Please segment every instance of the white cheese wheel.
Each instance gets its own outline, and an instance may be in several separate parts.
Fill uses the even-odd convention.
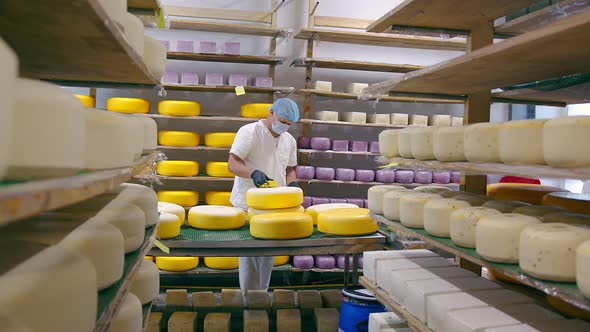
[[[134,161],[134,152],[132,132],[129,129],[130,124],[128,118],[121,114],[93,109],[86,109],[84,113],[86,121],[86,131],[85,168],[93,170],[114,168],[131,166]],[[118,148],[113,149],[114,145]]]
[[[393,190],[402,190],[406,188],[402,186],[392,185],[376,185],[378,186],[373,186],[368,189],[368,207],[371,212],[377,214],[383,214],[383,197],[386,192]]]
[[[431,235],[442,237],[450,237],[450,230],[449,221],[451,213],[456,210],[463,208],[470,207],[468,202],[447,198],[441,198],[439,199],[430,199],[424,206],[423,215],[424,225],[424,229]]]
[[[170,213],[176,215],[179,219],[178,218],[181,227],[184,223],[186,218],[186,210],[181,206],[177,204],[164,202],[158,202],[158,210],[159,212],[163,212]]]
[[[120,187],[120,192],[115,199],[133,204],[140,208],[145,214],[145,225],[146,227],[154,225],[158,222],[158,196],[154,190],[144,185],[128,183],[123,183]]]
[[[89,220],[88,223],[106,223],[117,227],[122,234],[125,240],[125,253],[128,253],[137,250],[143,242],[145,235],[145,214],[140,208],[133,204],[119,200],[114,200],[106,206],[94,217]]]
[[[153,151],[157,148],[158,132],[157,126],[156,122],[152,119],[144,115],[136,114],[132,117],[139,119],[143,126],[143,154],[145,154]]]
[[[488,216],[481,218],[477,224],[475,235],[476,250],[479,255],[488,260],[501,263],[517,263],[519,260],[519,245],[521,232],[528,226],[542,222],[538,218],[517,214],[501,214]]]
[[[158,297],[160,284],[159,270],[156,264],[151,261],[143,260],[138,270],[131,280],[131,284],[129,291],[138,297],[138,298],[142,304],[146,304],[152,301]]]
[[[179,218],[174,214],[163,212],[159,214],[159,222],[157,226],[157,234],[158,238],[163,239],[169,239],[174,238],[180,235],[180,230],[181,224]]]
[[[465,127],[464,138],[464,153],[467,160],[471,162],[492,162],[490,163],[500,162],[498,140],[499,131],[501,124],[499,123],[477,123]]]
[[[250,208],[248,210],[247,219],[250,220],[255,216],[261,214],[273,213],[290,212],[297,212],[304,213],[306,209],[302,207],[304,206],[298,206],[300,207],[290,208],[281,209],[267,210],[254,209]],[[315,223],[315,218],[314,220],[314,225]]]
[[[124,260],[124,239],[122,233],[115,227],[109,224],[89,223],[91,224],[84,224],[73,231],[64,238],[57,246],[69,249],[87,258],[94,266],[97,276],[97,289],[101,290],[110,286],[119,280],[123,276]]]
[[[15,115],[15,89],[18,70],[18,58],[12,49],[0,38],[0,71],[2,74],[0,78],[0,109],[3,109],[0,113],[0,180],[4,177],[8,164],[9,150],[12,140],[13,131],[15,127],[13,122]]]
[[[98,0],[98,2],[109,17],[111,19],[116,21],[120,21],[124,16],[127,11],[127,0]]]
[[[404,195],[415,193],[411,190],[407,189],[403,190],[395,190],[386,192],[383,197],[383,214],[387,219],[395,221],[400,221],[400,211],[399,213],[400,200]]]
[[[144,140],[144,126],[141,120],[137,118],[134,114],[124,114],[124,116],[128,118],[130,126],[129,125],[129,130],[131,133],[131,141],[130,141],[132,148],[133,152],[134,160],[136,160],[141,156],[143,152]]]
[[[134,15],[130,13],[126,12],[118,21],[124,28],[124,35],[129,45],[140,57],[144,57],[144,28],[143,24],[139,18]]]
[[[97,283],[96,272],[92,263],[86,258],[62,247],[52,246],[38,253],[15,267],[0,277],[0,306],[3,312],[10,317],[23,323],[34,331],[90,332],[94,330],[96,319],[98,301],[96,287]]]
[[[414,188],[413,191],[417,192],[428,193],[434,193],[438,194],[439,193],[452,191],[449,187],[433,185],[422,185],[424,186],[419,186]]]
[[[428,250],[422,249],[417,249],[415,250],[398,250],[376,251],[367,251],[363,252],[363,275],[370,281],[374,282],[376,277],[376,270],[378,262],[388,260],[413,258],[424,257],[434,257],[438,256],[438,255]]]
[[[421,160],[428,160],[435,159],[433,143],[434,139],[434,133],[439,128],[435,127],[422,127],[420,128],[416,128],[411,132],[410,145],[413,158]]]
[[[144,62],[150,73],[159,78],[165,74],[166,68],[166,62],[167,52],[165,47],[160,41],[150,37],[144,35],[144,52],[143,56]]]
[[[543,149],[543,129],[546,119],[531,119],[529,120],[520,120],[507,122],[502,125],[499,130],[498,142],[500,159],[503,163],[512,164],[544,164]]]
[[[122,302],[118,311],[112,319],[108,332],[138,332],[142,331],[143,318],[142,315],[142,306],[140,301],[137,296],[132,293],[127,293],[127,294]]]
[[[546,223],[530,226],[524,229],[520,235],[520,247],[519,264],[521,269],[528,274],[541,279],[556,281],[576,281],[576,250],[579,245],[585,241],[590,239],[590,229],[561,223]]]
[[[590,297],[590,276],[590,256],[590,241],[586,241],[579,245],[576,251],[576,281],[578,288],[586,297]]]
[[[424,228],[424,206],[429,200],[442,198],[441,196],[436,194],[422,193],[413,193],[401,197],[399,205],[400,218],[400,222],[404,225],[409,227],[418,228]]]
[[[193,206],[189,211],[188,218],[190,226],[196,228],[210,230],[221,230],[236,229],[244,226],[246,216],[244,211],[238,208],[234,207],[210,205]]]
[[[433,136],[433,153],[435,158],[440,161],[465,161],[466,159],[464,152],[464,137],[465,127],[440,127],[435,132]]]
[[[419,258],[384,260],[378,261],[376,269],[376,281],[379,287],[385,287],[391,278],[392,271],[411,269],[438,267],[450,267],[455,266],[453,262],[445,258],[439,257],[421,257]]]
[[[246,194],[246,202],[248,206],[252,208],[265,210],[266,209],[271,209],[292,208],[300,206],[303,202],[303,192],[300,188],[292,187],[277,187],[273,188],[253,188],[248,190]]]
[[[388,129],[390,130],[385,130],[380,133],[378,138],[379,142],[379,146],[380,154],[384,156],[389,158],[394,157],[399,157],[398,142],[398,137],[399,129]]]
[[[56,85],[29,79],[18,79],[16,85],[16,109],[13,127],[19,129],[13,131],[12,141],[8,161],[8,169],[6,175],[8,179],[19,179],[71,175],[84,168],[86,140],[84,108],[76,98],[66,90]]]
[[[487,216],[500,214],[500,212],[496,210],[483,207],[469,207],[461,209],[452,212],[449,218],[450,235],[453,242],[458,245],[469,248],[475,248],[476,244],[475,240],[476,230],[476,225],[481,218]]]
[[[548,165],[555,167],[581,167],[590,166],[590,116],[574,116],[552,119],[546,122],[543,128],[543,153],[545,161]]]
[[[399,130],[398,135],[398,153],[401,157],[408,158],[413,158],[411,144],[411,137],[412,131],[416,129],[415,127],[410,127]]]

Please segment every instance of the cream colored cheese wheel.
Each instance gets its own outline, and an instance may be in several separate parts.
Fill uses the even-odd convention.
[[[158,202],[158,209],[159,213],[170,213],[176,215],[178,218],[179,225],[181,226],[184,224],[186,217],[186,210],[181,206],[177,204],[170,203],[164,202]]]
[[[384,156],[389,158],[394,157],[399,157],[398,142],[398,137],[399,129],[389,129],[381,132],[378,137],[379,143],[380,154]]]
[[[117,313],[114,316],[110,323],[110,326],[107,332],[123,332],[142,331],[143,318],[142,313],[142,306],[140,301],[137,296],[132,293],[127,293],[122,302]]]
[[[581,167],[590,166],[590,116],[573,116],[553,119],[546,122],[543,128],[543,153],[545,162],[549,165],[555,167]]]
[[[543,126],[547,120],[543,119],[530,119],[528,120],[519,120],[506,122],[500,127],[498,139],[500,160],[504,163],[511,164],[544,164],[543,149]]]
[[[441,196],[436,194],[422,193],[412,193],[404,196],[400,198],[399,208],[400,216],[400,222],[404,225],[408,227],[419,228],[424,228],[424,206],[429,200],[434,199],[442,198]]]
[[[134,160],[137,160],[143,153],[144,139],[143,141],[144,133],[144,126],[142,122],[136,116],[128,114],[130,115],[124,115],[130,120],[129,122],[131,125],[129,130],[132,132],[132,141]]]
[[[579,245],[576,250],[576,281],[578,288],[586,297],[590,297],[590,240],[588,240]]]
[[[464,138],[464,153],[467,160],[471,162],[489,162],[493,163],[500,162],[498,137],[501,124],[499,123],[477,123],[465,127]]]
[[[135,295],[139,299],[142,304],[147,304],[154,300],[158,297],[160,284],[160,280],[159,276],[160,272],[156,264],[151,261],[143,260],[141,263],[139,268],[131,280],[131,284],[129,291]]]
[[[158,197],[154,190],[144,185],[128,183],[123,183],[120,187],[120,192],[116,198],[117,200],[121,200],[135,205],[141,209],[145,213],[146,221],[145,227],[148,227],[156,224],[158,220]]]
[[[378,226],[371,216],[368,209],[357,208],[347,208],[326,210],[319,213],[317,219],[317,228],[320,232],[338,236],[357,236],[371,234],[378,230]]]
[[[133,133],[130,129],[130,123],[128,118],[121,114],[93,109],[85,109],[84,114],[86,121],[86,135],[85,168],[92,170],[126,167],[133,165],[135,155],[135,151]],[[113,149],[114,145],[118,148]]]
[[[524,272],[537,278],[554,281],[566,281],[568,282],[576,280],[576,250],[579,245],[585,241],[590,240],[590,229],[561,223],[547,223],[527,227],[520,235],[520,248],[519,263],[520,267]]]
[[[400,219],[399,207],[400,200],[404,195],[415,193],[411,190],[406,189],[402,190],[397,190],[386,192],[383,197],[383,214],[387,219],[395,221],[399,221]]]
[[[15,107],[15,91],[18,69],[18,58],[12,49],[0,38],[0,72],[2,72],[0,79],[0,108],[3,110],[0,113],[0,180],[4,177],[8,165],[9,151],[11,144],[14,127]]]
[[[74,96],[59,86],[35,80],[19,78],[16,82],[16,110],[12,127],[19,130],[13,131],[6,177],[10,179],[22,179],[61,176],[72,175],[85,166],[86,129],[84,108]]]
[[[517,263],[519,260],[519,242],[521,232],[528,226],[542,222],[538,218],[517,214],[501,214],[497,215],[487,216],[480,219],[477,224],[475,233],[476,250],[479,255],[488,260],[501,263]]]
[[[442,198],[438,199],[430,199],[424,206],[423,214],[424,228],[429,234],[440,237],[450,237],[450,230],[449,221],[451,213],[456,210],[463,208],[470,207],[468,202],[456,200],[448,198]]]
[[[449,187],[433,185],[422,185],[424,186],[419,186],[414,188],[413,191],[418,192],[428,193],[439,194],[437,193],[452,191]]]
[[[306,213],[313,217],[313,225],[317,225],[317,218],[318,214],[324,211],[325,211],[333,209],[350,208],[358,208],[358,206],[354,204],[348,203],[327,203],[325,204],[320,204],[311,206],[306,209],[305,212]]]
[[[373,186],[368,189],[368,207],[371,212],[377,214],[383,214],[383,197],[385,193],[392,190],[398,190],[406,188],[402,186],[392,185],[376,185],[378,186]]]
[[[97,279],[97,289],[101,290],[110,286],[119,280],[123,276],[124,258],[124,238],[121,232],[115,226],[108,224],[88,223],[79,227],[66,236],[57,246],[69,249],[87,258],[93,264],[96,271]]]
[[[190,227],[209,230],[224,230],[240,228],[245,225],[245,215],[244,211],[238,208],[225,206],[205,205],[197,206],[190,209],[188,215],[188,219]]]
[[[164,45],[160,41],[145,35],[143,40],[144,46],[144,50],[143,59],[146,66],[151,74],[158,78],[162,77],[164,75],[166,68],[166,63],[167,51]]]
[[[271,213],[254,216],[250,221],[250,234],[255,238],[280,240],[304,238],[310,236],[313,232],[313,221],[311,216],[304,213],[291,212],[289,213]]]
[[[411,135],[413,130],[417,128],[414,127],[410,127],[399,130],[398,137],[398,152],[401,157],[408,158],[413,158],[411,144]]]
[[[434,134],[438,127],[421,127],[413,129],[410,136],[410,144],[413,158],[421,160],[430,160],[435,159],[433,147]]]
[[[161,239],[169,239],[174,238],[180,235],[180,231],[181,223],[177,215],[164,212],[159,213],[159,221],[157,231],[157,236]]]
[[[248,220],[251,220],[254,216],[262,214],[274,213],[293,212],[305,213],[307,211],[302,207],[304,206],[298,206],[300,207],[290,208],[279,209],[267,210],[262,210],[250,208],[248,210]],[[315,218],[314,220],[314,225],[315,223]]]
[[[0,307],[7,316],[21,322],[34,331],[90,332],[94,330],[97,313],[97,286],[96,272],[92,263],[86,258],[68,249],[56,246],[45,249],[19,264],[0,277]]]
[[[246,194],[246,202],[249,207],[262,210],[269,209],[277,209],[299,207],[303,202],[303,192],[300,188],[292,187],[278,187],[274,188],[253,188],[248,190]]]
[[[152,119],[144,115],[135,115],[134,117],[140,120],[143,126],[143,154],[145,154],[154,151],[157,147],[158,133],[157,126],[156,122]]]
[[[204,263],[208,268],[215,269],[223,270],[236,269],[239,267],[239,257],[204,257]]]
[[[434,132],[433,139],[433,153],[436,160],[448,162],[467,161],[464,152],[464,137],[465,127],[440,127]]]
[[[124,28],[124,32],[125,38],[131,47],[140,57],[144,57],[144,27],[142,22],[135,15],[126,12],[122,18],[118,21]]]
[[[114,200],[106,206],[94,217],[89,220],[88,223],[106,223],[117,227],[124,237],[125,243],[125,253],[128,253],[137,250],[143,242],[145,235],[145,214],[140,208],[133,204],[120,200]]]
[[[487,216],[496,215],[500,214],[500,212],[496,210],[484,207],[466,207],[468,208],[459,209],[452,212],[449,219],[449,223],[451,240],[456,244],[463,247],[472,248],[476,248],[476,226],[480,219]]]

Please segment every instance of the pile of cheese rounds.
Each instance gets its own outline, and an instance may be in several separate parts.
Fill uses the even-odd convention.
[[[590,280],[587,276],[590,271],[590,229],[579,225],[590,225],[589,196],[571,193],[558,188],[539,185],[515,184],[494,184],[488,186],[488,195],[479,195],[463,192],[456,192],[444,187],[424,186],[411,190],[398,186],[373,186],[368,191],[369,209],[376,214],[384,215],[387,219],[400,222],[407,227],[424,229],[433,236],[450,238],[456,245],[468,248],[475,248],[478,254],[486,260],[501,263],[519,264],[521,270],[527,274],[539,279],[563,282],[576,282],[582,293],[590,297]]]

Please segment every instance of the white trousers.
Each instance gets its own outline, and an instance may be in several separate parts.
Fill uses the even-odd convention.
[[[269,286],[274,260],[274,256],[265,256],[263,257],[239,257],[239,281],[241,290],[244,297],[246,296],[248,290],[266,290]]]

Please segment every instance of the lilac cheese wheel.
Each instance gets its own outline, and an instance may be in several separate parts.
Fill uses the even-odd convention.
[[[311,137],[301,136],[298,138],[298,144],[299,148],[308,149],[312,148],[311,147]]]
[[[355,172],[355,179],[356,181],[365,182],[373,182],[375,179],[375,173],[373,170],[369,170],[357,169]]]
[[[315,265],[317,268],[324,269],[332,269],[335,267],[336,263],[335,259],[333,256],[329,255],[317,255],[319,256],[315,256]]]
[[[329,199],[330,203],[347,203],[347,200],[343,198],[331,198]]]
[[[302,204],[303,208],[305,208],[306,209],[312,205],[312,199],[314,198],[307,196],[305,196]]]
[[[380,153],[379,144],[379,142],[375,141],[373,141],[369,143],[369,152],[374,153]]]
[[[354,169],[342,168],[336,168],[335,173],[335,179],[341,181],[354,181],[355,177],[355,171]]]
[[[447,171],[433,171],[432,176],[432,182],[435,183],[443,184],[447,184],[451,182],[451,173]]]
[[[314,179],[315,177],[315,168],[312,166],[296,166],[295,170],[297,178],[300,179],[307,180]]]
[[[337,259],[337,264],[338,268],[343,269],[345,268],[345,255],[338,255],[336,261]],[[352,270],[353,262],[353,257],[351,254],[348,258],[349,262],[349,270]],[[359,255],[357,259],[358,267],[361,268],[362,268],[362,255]]]
[[[395,172],[396,182],[399,183],[413,183],[414,181],[414,172],[411,170],[396,170]]]
[[[316,197],[312,198],[312,206],[315,205],[323,204],[327,204],[329,203],[329,199],[327,198],[323,198]]]
[[[350,145],[350,151],[355,152],[367,152],[368,150],[368,142],[366,141],[352,141]]]
[[[352,198],[347,198],[346,201],[348,203],[357,205],[359,208],[363,208],[364,205],[363,200],[364,199]]]
[[[334,168],[320,167],[315,168],[315,173],[316,179],[321,180],[331,181],[334,180],[335,176],[335,172]]]
[[[451,183],[460,183],[461,177],[461,173],[456,171],[452,171],[454,172],[451,172]]]
[[[363,208],[368,208],[368,201],[367,199],[363,199]]]
[[[311,144],[310,144],[312,149],[322,151],[326,151],[330,149],[331,145],[331,141],[329,138],[321,137],[315,137],[311,138]]]
[[[420,171],[416,171],[414,177],[414,182],[417,183],[424,184],[428,184],[432,183],[432,172],[430,171],[422,171],[418,170]]]
[[[296,268],[305,269],[309,269],[313,268],[314,264],[314,260],[313,256],[309,255],[306,255],[302,256],[294,256],[293,259],[293,266]]]
[[[332,143],[332,150],[335,151],[348,151],[349,149],[349,141],[345,140],[334,140]]]
[[[395,171],[393,170],[384,169],[380,170],[375,171],[375,180],[378,182],[387,183],[391,183],[395,182]]]

